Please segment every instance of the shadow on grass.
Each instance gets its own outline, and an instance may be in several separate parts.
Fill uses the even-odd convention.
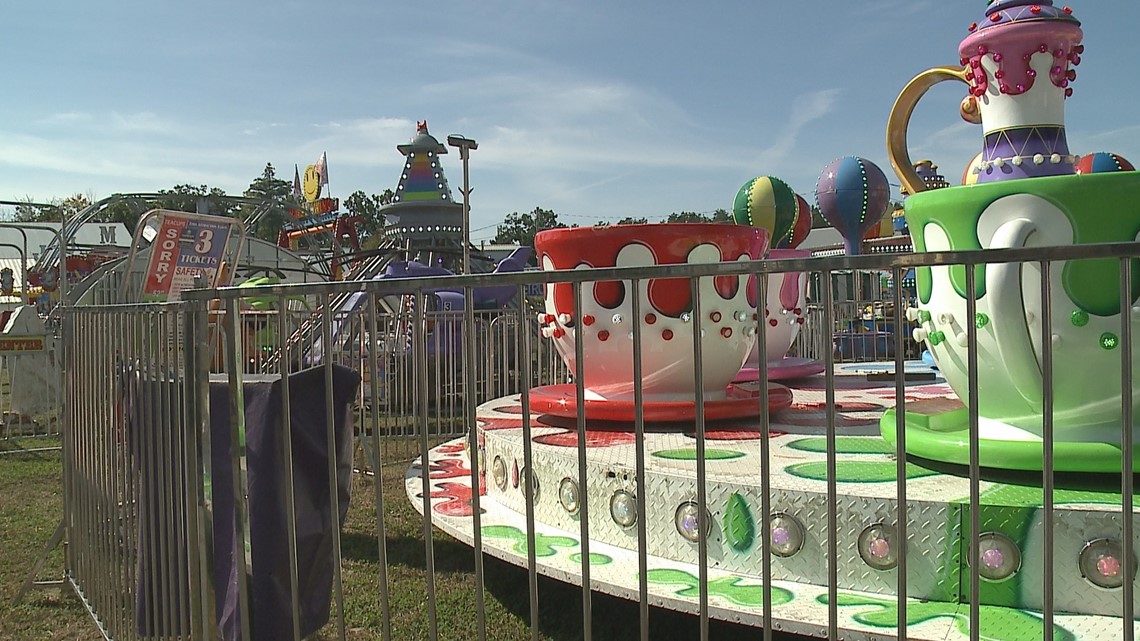
[[[433,537],[433,563],[436,572],[457,573],[473,573],[474,555],[471,548],[455,540],[438,534]],[[420,571],[426,571],[426,547],[423,539],[409,536],[398,536],[385,541],[388,566],[401,566]],[[344,533],[341,540],[342,556],[347,560],[375,564],[379,563],[379,551],[376,537],[357,533]]]

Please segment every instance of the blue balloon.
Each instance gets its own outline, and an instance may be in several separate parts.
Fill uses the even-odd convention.
[[[862,158],[847,156],[833,161],[821,173],[816,185],[816,201],[822,215],[844,237],[846,254],[853,255],[861,253],[862,238],[881,221],[890,204],[890,188],[885,175],[875,164]]]

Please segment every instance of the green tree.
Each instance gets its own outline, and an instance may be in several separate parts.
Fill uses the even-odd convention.
[[[160,209],[227,216],[234,216],[238,211],[238,206],[223,199],[227,194],[223,190],[202,185],[198,186],[181,184],[168,189],[158,191],[159,197],[139,200],[131,199],[113,203],[99,211],[94,220],[105,222],[119,222],[124,224],[131,234],[144,214],[153,209]]]
[[[509,244],[514,243],[527,246],[533,246],[535,235],[540,231],[547,229],[565,228],[570,227],[558,221],[557,213],[537,207],[532,212],[524,214],[513,212],[505,217],[503,223],[497,226],[497,234],[492,242],[500,244]]]
[[[62,199],[54,198],[46,203],[47,207],[37,204],[33,204],[33,200],[28,199],[22,204],[16,206],[14,220],[18,222],[59,222],[64,214],[69,218],[73,217],[81,211],[92,204],[92,198],[88,195],[78,193]]]
[[[665,222],[674,223],[697,223],[720,222],[732,222],[733,219],[731,213],[724,209],[718,209],[710,214],[688,211],[676,212],[672,213],[667,217]]]
[[[226,203],[221,199],[226,195],[225,191],[217,188],[211,188],[206,185],[195,186],[186,184],[175,185],[171,190],[161,190],[157,192],[167,197],[155,202],[158,207],[175,210],[218,215],[232,216],[239,209],[231,203]]]
[[[292,197],[292,182],[277,178],[272,163],[267,163],[262,174],[252,182],[244,193],[245,197],[278,203],[280,205],[272,209],[258,220],[250,220],[258,207],[251,205],[243,205],[240,209],[242,219],[252,226],[247,232],[261,239],[274,242],[287,216],[287,206]]]
[[[358,190],[349,195],[343,204],[346,212],[350,215],[356,216],[360,219],[358,224],[360,229],[362,242],[371,237],[380,233],[384,224],[382,210],[384,206],[393,202],[395,194],[391,189],[387,189],[380,195],[375,194],[367,195],[364,191]]]

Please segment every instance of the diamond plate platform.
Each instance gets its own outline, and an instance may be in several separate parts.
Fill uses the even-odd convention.
[[[764,529],[761,484],[765,471],[769,480],[771,512],[791,516],[803,527],[802,547],[789,557],[771,555],[771,620],[778,629],[825,637],[829,609],[828,518],[836,522],[836,605],[843,638],[882,638],[896,633],[898,568],[874,569],[863,557],[895,554],[902,542],[887,537],[871,545],[859,535],[872,526],[897,527],[899,518],[895,452],[878,434],[880,415],[895,404],[895,383],[870,381],[863,370],[837,369],[835,377],[835,457],[836,499],[833,516],[828,509],[825,377],[821,376],[793,382],[793,406],[771,415],[768,435],[770,458],[765,466],[760,447],[765,434],[758,417],[707,423],[705,447],[707,518],[689,522],[705,529],[711,615],[717,618],[759,624],[763,619],[763,536],[776,544],[777,533]],[[638,496],[637,445],[632,426],[601,423],[586,424],[586,474],[579,479],[578,428],[574,420],[532,415],[529,430],[532,458],[525,459],[522,406],[518,395],[486,403],[477,410],[477,431],[484,485],[479,519],[472,514],[469,463],[462,438],[434,449],[429,456],[433,525],[470,544],[478,524],[486,552],[524,567],[527,563],[525,474],[532,469],[538,490],[535,501],[537,572],[580,585],[583,566],[580,541],[582,511],[589,511],[590,579],[595,590],[638,599],[637,525],[618,523],[611,515],[611,502],[620,494],[644,502],[650,603],[684,611],[697,611],[699,545],[682,534],[677,511],[696,500],[696,442],[693,425],[646,425],[644,496]],[[906,545],[908,639],[969,638],[969,481],[954,470],[937,471],[910,460],[906,466]],[[1100,588],[1083,576],[1077,561],[1088,542],[1121,537],[1120,497],[1117,482],[1107,488],[1058,489],[1055,493],[1054,634],[1055,639],[1113,639],[1122,637],[1121,590]],[[1042,490],[1007,481],[980,481],[980,532],[1001,534],[1020,550],[1021,566],[1009,579],[981,582],[981,638],[1007,640],[1042,637]],[[940,379],[906,383],[906,402],[955,398],[948,385]],[[577,483],[585,510],[570,512],[559,499],[564,478]],[[417,509],[422,509],[419,463],[408,472],[407,491]]]

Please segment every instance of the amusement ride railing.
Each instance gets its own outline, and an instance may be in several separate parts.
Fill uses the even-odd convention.
[[[908,269],[962,264],[966,292],[976,292],[976,265],[1020,262],[1046,272],[1065,261],[1097,259],[1119,264],[1122,319],[1118,330],[1123,426],[1131,426],[1133,266],[1140,244],[1078,246],[543,272],[187,291],[177,304],[70,308],[65,315],[65,513],[68,578],[108,638],[264,639],[271,632],[298,640],[322,628],[325,639],[361,627],[359,605],[347,610],[342,542],[355,442],[366,443],[376,493],[370,499],[378,546],[373,609],[381,620],[370,636],[398,638],[392,624],[386,512],[379,475],[398,443],[416,443],[422,463],[412,470],[422,484],[425,606],[429,637],[439,636],[429,451],[442,440],[465,434],[471,487],[479,487],[486,467],[474,427],[479,402],[519,392],[523,417],[532,416],[526,390],[535,385],[571,382],[579,399],[585,393],[551,349],[536,349],[527,306],[482,321],[477,309],[432,316],[422,301],[435,288],[459,289],[470,302],[472,288],[488,284],[518,286],[520,299],[533,284],[572,283],[576,311],[591,282],[625,280],[635,296],[651,278],[690,279],[695,316],[702,306],[697,280],[716,276],[757,275],[762,309],[768,276],[791,271],[819,272],[826,283],[837,270],[888,271],[897,284]],[[835,344],[824,337],[843,326],[829,288],[812,312],[825,330],[807,339],[825,366],[826,508],[822,556],[827,567],[827,623],[798,626],[773,610],[773,544],[763,535],[756,569],[763,591],[755,616],[766,640],[777,627],[839,639],[840,532],[836,466]],[[275,301],[275,310],[290,310],[290,299],[310,302],[321,333],[305,356],[275,359],[276,372],[250,366],[245,352],[259,348],[242,329],[241,300],[254,294]],[[905,423],[906,381],[898,375],[893,389],[896,406],[893,516],[899,540],[908,542],[911,502]],[[1041,325],[1044,364],[1043,518],[1049,533],[1054,512],[1051,319],[1047,313]],[[355,292],[376,299],[410,292],[417,302],[409,319],[382,319],[375,303],[355,318],[339,318],[327,303]],[[526,472],[520,482],[526,500],[524,540],[532,636],[539,624],[535,515],[536,481]],[[889,350],[896,373],[915,355],[903,294],[897,287],[878,321],[892,325]],[[1132,456],[1120,457],[1120,510],[1107,517],[1118,529],[1123,558],[1134,558]],[[979,487],[983,474],[975,435],[961,473],[970,481],[962,537],[971,546],[980,539]],[[705,401],[698,391],[692,435],[696,450],[695,502],[698,514],[708,514]],[[903,545],[888,598],[897,622],[879,633],[909,638],[907,551]],[[699,576],[694,605],[700,639],[708,639],[711,614],[709,543],[703,535],[696,543]],[[484,555],[474,555],[470,627],[452,633],[487,639]],[[982,626],[978,562],[962,578],[963,630],[976,639]],[[633,412],[635,456],[630,473],[644,497],[646,417],[637,403]],[[1116,619],[1130,638],[1134,608],[1133,565],[1125,562]],[[1042,553],[1045,601],[1040,616],[1052,636],[1055,551],[1047,544]],[[761,453],[755,469],[768,471],[770,423],[767,388],[761,384],[757,406]],[[978,435],[978,350],[967,350],[969,433]],[[277,336],[268,348],[281,346],[297,325],[287,312],[260,316],[261,332]],[[582,494],[580,585],[591,586],[589,504]],[[646,507],[640,503],[635,538],[641,577],[648,570]],[[578,474],[586,471],[587,418],[581,411],[567,428],[577,436]],[[641,638],[648,638],[650,591],[643,577],[630,593],[637,596]],[[767,473],[760,475],[761,533],[771,529],[771,488]],[[409,348],[387,346],[385,338],[396,322],[408,322],[414,334]],[[482,551],[480,491],[470,495],[473,547]],[[594,638],[591,589],[582,589],[582,638]],[[1050,300],[1050,282],[1022,276],[1022,289]],[[277,610],[262,605],[269,571],[277,577]],[[312,583],[313,548],[328,558],[320,581]],[[960,340],[976,347],[979,327],[965,322]],[[303,538],[301,524],[322,530],[318,549]],[[767,361],[763,315],[756,324],[762,365]],[[1133,430],[1121,427],[1121,451],[1132,452]],[[529,437],[524,439],[523,470],[534,470]],[[272,447],[272,474],[256,459],[267,452]],[[967,318],[976,316],[976,296],[967,295]],[[638,368],[642,346],[635,339],[633,359]],[[844,630],[851,638],[870,638],[866,632]]]

